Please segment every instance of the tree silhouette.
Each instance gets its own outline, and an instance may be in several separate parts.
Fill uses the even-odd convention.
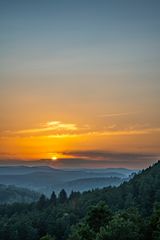
[[[58,201],[59,199],[59,203],[64,204],[66,201],[67,203],[67,194],[65,190],[63,189],[62,189],[59,194]]]
[[[50,202],[52,205],[56,205],[57,199],[55,192],[53,191],[50,198]]]

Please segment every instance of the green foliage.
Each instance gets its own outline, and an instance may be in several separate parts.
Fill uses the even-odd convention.
[[[90,239],[89,236],[92,236],[91,239],[102,240],[135,240],[135,239],[139,240],[143,239],[144,235],[142,232],[143,225],[143,221],[138,212],[137,209],[131,209],[117,213],[113,215],[106,205],[103,203],[99,203],[99,204],[91,209],[83,220],[81,224],[79,224],[74,228],[73,229],[71,234],[69,238],[69,240],[77,239],[79,240],[83,239],[86,240]]]
[[[150,237],[154,240],[160,240],[160,204],[156,204],[156,205],[154,209],[153,213],[151,217],[150,223],[151,235]]]
[[[111,218],[112,214],[111,212],[105,204],[104,202],[101,202],[95,206],[92,206],[88,213],[81,223],[79,224],[74,228],[73,229],[72,233],[69,238],[69,240],[73,240],[75,239],[82,240],[80,239],[86,240],[90,240],[95,239],[96,235],[96,234],[102,226],[104,226],[108,223]]]
[[[50,198],[50,203],[54,205],[56,205],[57,199],[55,192],[53,191]]]
[[[55,240],[55,238],[50,236],[50,234],[49,236],[48,234],[40,238],[40,240]]]
[[[123,240],[137,240],[141,239],[141,229],[139,225],[138,218],[135,222],[134,219],[129,216],[126,217],[122,214],[116,214],[113,218],[109,223],[106,228],[106,231],[108,235],[108,239],[111,240],[118,240],[116,239]]]
[[[63,204],[67,202],[67,194],[65,190],[63,188],[60,192],[58,197],[59,203]]]
[[[0,207],[0,239],[3,240],[59,240],[129,240],[160,240],[160,192],[159,188],[160,184],[160,163],[157,163],[152,167],[135,176],[133,179],[116,188],[111,187],[82,193],[76,192],[72,192],[68,198],[65,190],[62,190],[57,198],[54,192],[52,194],[50,199],[47,199],[45,195],[42,195],[37,202],[27,203],[1,204]]]
[[[89,226],[89,225],[85,223],[82,223],[78,225],[73,231],[69,238],[69,240],[91,240],[95,239],[96,234],[95,233]]]
[[[108,225],[108,223],[111,218],[112,214],[108,207],[109,206],[106,206],[104,202],[101,202],[99,203],[95,206],[92,207],[88,213],[86,217],[86,222],[90,227],[90,228],[96,232],[98,232],[100,228],[101,227],[105,226],[107,223]]]
[[[47,206],[47,200],[44,194],[42,194],[39,199],[37,203],[37,208],[40,210],[46,207],[44,206]]]
[[[30,190],[24,188],[16,187],[11,185],[7,186],[2,184],[0,184],[0,204],[6,203],[21,202],[30,202],[37,201],[40,195],[40,194]]]

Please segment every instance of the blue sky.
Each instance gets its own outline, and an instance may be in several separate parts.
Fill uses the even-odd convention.
[[[105,71],[105,66],[98,66],[108,64],[114,70],[119,67],[123,69],[127,67],[131,69],[136,68],[140,63],[142,69],[148,67],[155,72],[159,62],[159,45],[160,35],[159,26],[160,22],[159,11],[160,6],[159,1],[102,1],[1,1],[1,52],[4,62],[3,67],[7,69],[7,60],[9,63],[9,58],[13,56],[16,63],[21,65],[23,57],[27,63],[33,62],[43,58],[39,63],[39,68],[43,67],[43,64],[47,64],[54,58],[58,59],[56,65],[60,72],[65,72],[66,57],[70,61],[68,64],[74,64],[76,72],[93,71]],[[73,72],[72,67],[66,70]],[[80,66],[79,62],[85,63]],[[86,62],[90,63],[86,67]],[[98,60],[101,64],[97,65]],[[77,66],[75,61],[78,61]]]

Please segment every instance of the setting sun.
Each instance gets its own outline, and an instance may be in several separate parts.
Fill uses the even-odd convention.
[[[159,92],[160,88],[159,74],[160,56],[159,52],[160,36],[158,29],[160,20],[159,7],[159,1],[145,1],[139,0],[137,5],[133,1],[64,1],[37,1],[13,1],[2,1],[0,9],[1,16],[0,31],[0,62],[4,64],[0,71],[0,164],[16,161],[41,161],[49,160],[47,164],[62,168],[105,167],[113,167],[144,168],[160,156],[160,110],[159,112],[160,98]]]
[[[56,161],[58,158],[55,156],[54,155],[51,159],[53,160],[51,161]]]

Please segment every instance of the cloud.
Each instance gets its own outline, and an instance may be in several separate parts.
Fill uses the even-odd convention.
[[[160,128],[148,128],[136,129],[128,128],[120,130],[116,129],[115,131],[114,126],[113,128],[109,128],[108,131],[92,131],[81,133],[74,133],[64,134],[52,134],[45,137],[52,138],[68,138],[85,137],[90,136],[94,137],[107,136],[125,136],[138,135],[142,135],[151,134],[157,132],[157,133],[160,132]]]
[[[99,117],[117,117],[126,116],[137,113],[135,112],[122,112],[120,113],[109,113],[100,115]]]
[[[78,126],[74,123],[66,123],[59,121],[50,121],[40,125],[40,127],[36,128],[25,129],[12,131],[9,130],[2,132],[0,138],[13,137],[23,138],[24,137],[31,137],[52,138],[56,138],[54,139],[61,138],[68,138],[87,137],[120,136],[143,135],[147,134],[158,133],[160,132],[160,128],[158,127],[153,128],[148,125],[145,124],[141,125],[139,124],[133,125],[126,127],[120,127],[118,128],[116,124],[114,124],[106,126],[100,126],[99,130],[94,127],[88,125]]]
[[[69,123],[63,123],[59,121],[49,121],[51,122],[47,122],[46,125],[50,127],[52,127],[52,129],[57,130],[57,129],[61,129],[65,130],[74,131],[78,129],[76,125],[77,124]]]
[[[13,135],[20,134],[28,134],[32,133],[31,134],[44,132],[55,131],[74,131],[78,129],[77,125],[72,123],[65,123],[58,121],[50,121],[46,123],[41,125],[41,127],[37,128],[26,129],[15,131],[6,131],[6,133],[13,134]]]
[[[100,150],[93,150],[83,151],[78,150],[74,151],[67,151],[56,154],[63,155],[64,157],[53,161],[50,159],[31,160],[29,161],[25,160],[15,159],[13,155],[13,159],[7,159],[5,160],[1,158],[0,163],[0,165],[15,165],[38,166],[47,166],[45,165],[51,166],[55,168],[106,168],[111,167],[116,168],[121,167],[134,168],[141,169],[147,167],[152,164],[156,162],[160,159],[160,154],[144,153],[135,153],[129,152],[131,153],[123,152],[102,151]]]
[[[143,168],[148,166],[152,164],[160,159],[160,154],[144,153],[138,153],[116,152],[108,151],[94,150],[80,151],[76,150],[78,151],[67,151],[60,154],[63,154],[64,158],[58,159],[57,161],[53,162],[53,166],[57,167],[72,168],[92,168],[117,167],[140,168]]]
[[[149,153],[135,153],[117,152],[106,151],[96,150],[89,150],[85,151],[66,151],[62,153],[65,156],[72,156],[75,158],[87,159],[98,160],[103,160],[107,161],[110,160],[114,161],[121,160],[128,160],[126,161],[135,160],[133,161],[139,160],[155,158],[160,157],[160,155]]]
[[[149,166],[154,163],[158,160],[154,158],[150,159],[144,159],[132,161],[129,161],[125,159],[124,160],[120,159],[114,160],[95,160],[76,158],[64,158],[53,162],[52,165],[53,167],[60,168],[77,168],[75,169],[82,168],[123,168],[138,169],[142,169]]]

